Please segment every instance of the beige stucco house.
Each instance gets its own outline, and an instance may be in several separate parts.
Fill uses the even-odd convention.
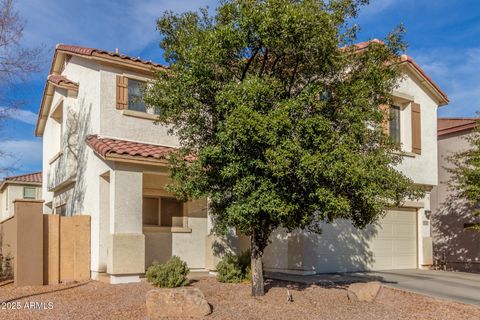
[[[0,183],[0,222],[13,216],[14,212],[14,201],[17,199],[24,199],[35,200],[42,199],[42,173],[39,172],[19,175],[6,177]]]
[[[467,228],[471,224],[480,220],[472,215],[473,209],[463,200],[458,197],[456,192],[450,189],[448,184],[451,180],[451,175],[446,168],[452,168],[452,164],[447,158],[455,153],[467,150],[472,147],[465,138],[471,135],[476,125],[476,118],[438,118],[438,167],[439,183],[432,191],[431,201],[432,217],[432,228],[434,257],[437,263],[442,267],[455,270],[480,272],[480,233]]]
[[[168,127],[154,124],[155,113],[139,102],[141,84],[152,79],[152,70],[164,68],[158,64],[102,50],[64,45],[57,45],[46,83],[35,134],[43,137],[43,191],[46,213],[69,215],[91,215],[91,275],[93,279],[105,274],[114,283],[137,281],[153,260],[165,261],[172,255],[177,255],[187,262],[191,270],[211,270],[215,268],[210,232],[212,225],[209,219],[206,199],[182,204],[164,189],[169,180],[166,158],[169,152],[178,146],[177,138],[167,134]],[[429,192],[437,183],[436,122],[437,108],[449,102],[447,97],[410,57],[403,56],[400,62],[407,74],[393,94],[395,104],[390,108],[392,115],[388,130],[401,145],[405,158],[399,169],[428,191],[425,199],[417,202],[406,201],[402,207],[388,212],[381,222],[365,231],[357,231],[347,222],[339,222],[325,227],[323,235],[319,236],[300,231],[290,234],[280,231],[275,234],[265,254],[265,266],[267,270],[303,273],[349,271],[376,269],[415,268],[431,264],[431,256],[422,249],[430,244],[430,224],[424,212],[429,209]],[[245,249],[248,242],[233,235],[227,240],[234,250]]]

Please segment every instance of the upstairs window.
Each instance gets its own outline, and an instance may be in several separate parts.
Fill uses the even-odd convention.
[[[141,80],[130,78],[123,76],[117,75],[117,85],[116,104],[116,108],[122,110],[129,110],[151,114],[158,114],[154,108],[151,108],[146,105],[143,99],[143,88],[146,84],[146,82]]]
[[[389,109],[389,129],[388,127],[389,134],[393,141],[397,143],[398,144],[400,144],[401,140],[400,123],[400,108],[399,106],[392,105]]]
[[[145,83],[138,80],[130,79],[128,79],[128,109],[143,112],[147,112],[147,109],[143,100],[142,86],[146,85],[145,84]]]

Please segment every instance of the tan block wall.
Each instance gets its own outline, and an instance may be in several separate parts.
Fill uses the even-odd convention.
[[[79,215],[68,217],[53,215],[44,215],[44,284],[55,284],[69,280],[81,281],[90,279],[90,216],[84,215]]]
[[[16,250],[14,268],[14,280],[16,286],[33,285],[43,285],[43,214],[42,216],[43,201],[17,200],[14,203],[15,217],[17,226],[16,235]]]
[[[59,236],[60,228],[60,215],[44,215],[44,284],[58,284],[60,281],[60,240]]]

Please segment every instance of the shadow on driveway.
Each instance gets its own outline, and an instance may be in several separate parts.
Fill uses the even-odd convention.
[[[333,274],[299,275],[295,275],[280,273],[266,272],[266,278],[302,283],[309,285],[313,284],[326,287],[345,287],[351,283],[375,281],[380,281],[385,286],[426,295],[460,302],[480,306],[480,274],[472,273],[409,269],[407,270],[394,270],[370,272],[343,273]]]

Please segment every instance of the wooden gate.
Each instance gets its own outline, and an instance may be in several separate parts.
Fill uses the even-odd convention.
[[[80,281],[90,279],[90,216],[84,215],[77,215],[69,217],[54,215],[44,215],[44,284],[55,284],[66,281]]]

